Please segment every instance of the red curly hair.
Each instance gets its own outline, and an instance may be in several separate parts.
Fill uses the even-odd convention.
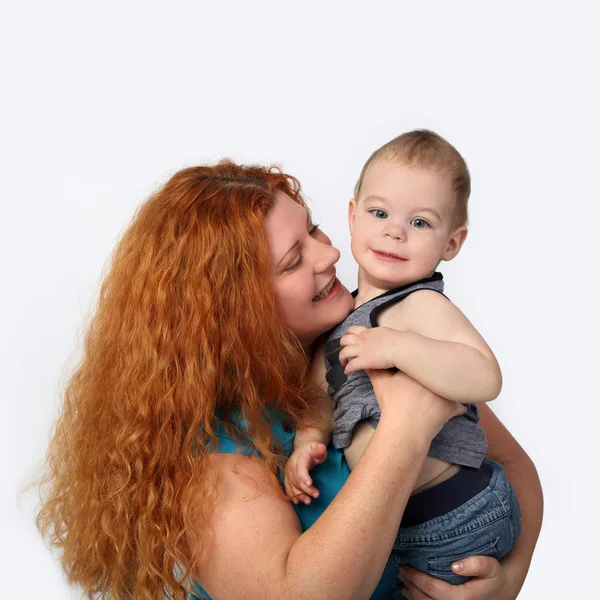
[[[110,269],[102,284],[98,305],[86,335],[83,357],[66,388],[62,409],[50,443],[44,475],[40,479],[42,502],[36,521],[42,535],[61,552],[61,564],[70,582],[80,585],[89,598],[146,600],[185,599],[202,550],[202,534],[197,525],[209,516],[216,496],[215,484],[210,475],[209,458],[216,445],[215,418],[237,409],[250,427],[242,434],[228,421],[227,428],[253,445],[274,474],[281,463],[281,450],[273,439],[267,409],[272,403],[295,419],[309,410],[304,399],[307,361],[300,344],[279,318],[272,292],[269,251],[262,219],[273,205],[275,192],[281,190],[303,205],[298,181],[275,167],[241,166],[227,160],[215,165],[182,169],[142,205],[114,252]],[[191,545],[189,532],[194,532],[195,543]]]

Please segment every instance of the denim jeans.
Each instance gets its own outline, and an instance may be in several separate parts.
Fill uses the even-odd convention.
[[[519,503],[512,487],[508,481],[501,466],[494,461],[484,460],[492,469],[492,475],[486,488],[456,508],[442,515],[419,524],[408,527],[401,527],[390,559],[398,565],[408,565],[452,584],[463,584],[468,578],[457,575],[451,571],[451,564],[460,559],[474,555],[486,555],[500,559],[513,548],[521,532]]]

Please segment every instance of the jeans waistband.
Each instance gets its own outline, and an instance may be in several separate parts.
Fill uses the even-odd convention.
[[[493,473],[493,465],[485,460],[479,469],[464,467],[452,477],[431,488],[410,497],[399,527],[409,527],[420,524],[445,514],[457,508],[478,494],[488,486]]]

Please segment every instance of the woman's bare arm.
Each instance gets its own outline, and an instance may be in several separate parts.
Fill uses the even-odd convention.
[[[445,421],[456,413],[456,405],[436,396],[405,375],[382,372],[373,376],[373,384],[381,404],[381,421],[361,460],[338,495],[313,526],[303,534],[291,504],[280,497],[262,462],[255,458],[218,454],[213,457],[213,464],[219,476],[219,496],[211,519],[199,578],[201,583],[215,600],[222,598],[299,599],[328,599],[368,598],[374,589],[388,559],[401,517],[431,440]]]
[[[500,463],[503,467],[509,480],[515,489],[521,510],[522,532],[518,542],[508,556],[502,561],[502,565],[506,571],[509,582],[513,588],[516,596],[524,583],[541,528],[543,513],[543,495],[541,485],[537,471],[531,459],[511,434],[487,405],[480,405],[480,411],[481,419],[480,424],[485,430],[488,441],[488,457]]]

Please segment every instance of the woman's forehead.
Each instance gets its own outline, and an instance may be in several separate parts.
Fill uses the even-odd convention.
[[[273,206],[265,217],[264,222],[265,232],[267,236],[272,257],[279,261],[290,249],[294,245],[298,242],[301,235],[305,232],[307,223],[310,221],[310,215],[306,207],[294,200],[284,192],[278,191],[276,194],[276,200]]]

